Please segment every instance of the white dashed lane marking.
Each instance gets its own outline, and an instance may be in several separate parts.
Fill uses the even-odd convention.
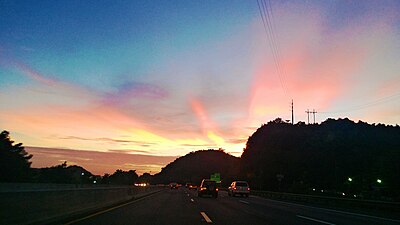
[[[211,219],[209,218],[205,212],[200,212],[200,213],[203,217],[207,223],[212,223]]]

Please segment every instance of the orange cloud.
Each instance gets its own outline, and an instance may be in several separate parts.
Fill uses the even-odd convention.
[[[111,152],[105,152],[81,150],[35,147],[26,147],[26,150],[31,154],[33,154],[32,163],[33,161],[32,167],[37,168],[47,167],[61,164],[62,162],[67,161],[68,165],[76,164],[81,166],[93,173],[98,175],[102,175],[105,173],[113,173],[117,169],[129,170],[131,169],[136,170],[139,175],[145,172],[151,172],[153,174],[161,171],[161,168],[176,159],[176,156],[162,156],[142,155],[125,153],[124,151],[118,152],[115,151]]]

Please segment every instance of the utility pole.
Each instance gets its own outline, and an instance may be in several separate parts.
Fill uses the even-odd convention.
[[[294,123],[294,115],[293,102],[293,98],[292,100],[291,106],[292,120],[292,126]]]
[[[316,112],[314,108],[313,111],[310,113],[313,113],[314,123],[315,125],[315,115],[317,112],[317,110]]]
[[[313,112],[309,111],[309,109],[306,110],[308,111],[304,111],[307,113],[307,121],[309,125],[309,114]]]

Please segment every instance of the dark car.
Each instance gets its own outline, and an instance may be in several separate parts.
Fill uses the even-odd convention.
[[[169,185],[171,189],[178,189],[179,185],[176,183],[170,183],[170,185]]]
[[[198,196],[201,197],[204,195],[210,195],[215,198],[219,197],[218,196],[218,191],[217,184],[215,181],[208,179],[203,179],[199,188],[198,189]]]
[[[196,190],[197,190],[197,185],[192,184],[189,186],[189,190],[193,190],[191,189]]]

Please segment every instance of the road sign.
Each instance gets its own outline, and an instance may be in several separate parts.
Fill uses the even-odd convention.
[[[220,182],[220,173],[214,173],[216,174],[211,174],[210,179],[217,182]]]

